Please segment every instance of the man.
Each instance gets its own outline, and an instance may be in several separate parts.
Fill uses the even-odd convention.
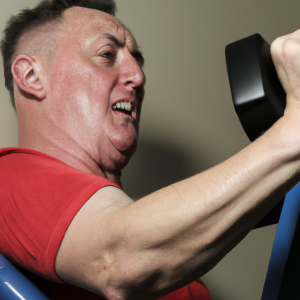
[[[120,21],[100,10],[114,14],[114,1],[44,1],[36,9],[25,11],[11,20],[7,27],[2,45],[2,49],[6,73],[6,84],[12,95],[12,100],[18,114],[20,127],[20,149],[4,149],[0,155],[2,170],[1,178],[4,183],[1,196],[2,217],[1,230],[1,252],[16,264],[50,280],[61,282],[69,280],[55,271],[55,263],[58,250],[67,228],[78,211],[91,196],[104,186],[120,186],[120,172],[136,149],[140,113],[143,98],[145,77],[142,70],[143,58],[132,35]],[[71,295],[73,299],[95,299],[92,295],[77,289],[51,284],[27,274],[51,299],[65,299]],[[185,287],[166,299],[176,299],[202,295],[206,299],[211,299],[202,281]],[[103,216],[134,202],[127,197],[119,201],[117,193],[110,196],[104,200],[98,210],[105,212]],[[86,287],[98,294],[113,299],[111,294]],[[65,265],[58,262],[56,267],[63,272]],[[17,175],[13,170],[14,165],[23,172]],[[88,8],[73,7],[74,3]],[[19,190],[13,195],[9,195],[11,190]],[[99,276],[90,274],[94,281]],[[18,205],[12,209],[11,203]],[[78,249],[79,256],[84,254]]]
[[[6,85],[13,93],[19,121],[20,148],[2,150],[0,160],[1,166],[0,179],[3,184],[0,191],[1,210],[0,233],[0,251],[15,263],[39,275],[52,280],[67,282],[109,299],[156,299],[182,287],[203,275],[230,251],[299,179],[299,160],[300,100],[299,73],[300,33],[296,32],[276,40],[271,48],[278,73],[287,94],[287,107],[284,116],[264,135],[232,158],[217,166],[193,177],[156,192],[135,202],[120,190],[120,170],[126,165],[136,148],[139,119],[144,92],[145,77],[141,68],[143,60],[133,36],[121,22],[93,5],[96,1],[56,1],[43,2],[44,8],[11,21],[2,44],[2,51],[6,68]],[[30,25],[16,38],[8,39],[9,33],[24,24],[24,18]],[[103,1],[110,9],[113,1]],[[35,20],[30,23],[26,17],[30,16]]]

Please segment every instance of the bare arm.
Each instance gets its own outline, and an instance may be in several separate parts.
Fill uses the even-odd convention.
[[[300,47],[298,43],[298,32],[278,40],[272,45],[272,50],[279,75],[287,92],[288,104],[285,114],[270,130],[248,147],[221,164],[193,177],[156,192],[138,201],[134,202],[122,192],[114,188],[104,188],[96,193],[77,214],[67,231],[56,259],[56,271],[63,280],[93,291],[110,299],[154,299],[182,286],[207,272],[243,238],[271,207],[290,189],[300,180],[299,169],[300,143],[300,72]]]

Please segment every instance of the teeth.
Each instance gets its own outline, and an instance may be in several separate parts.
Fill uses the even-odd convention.
[[[131,103],[128,102],[127,104],[127,108],[126,108],[129,112],[132,108]]]
[[[113,109],[119,108],[120,109],[124,109],[128,111],[131,111],[132,107],[132,106],[130,102],[122,101],[124,102],[119,102],[114,105],[113,104]]]

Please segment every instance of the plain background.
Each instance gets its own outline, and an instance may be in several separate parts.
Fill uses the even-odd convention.
[[[131,196],[137,198],[177,181],[186,178],[215,165],[233,155],[249,144],[233,108],[225,63],[224,49],[227,44],[255,33],[259,33],[270,43],[277,37],[291,32],[299,28],[300,1],[288,0],[158,0],[117,0],[118,8],[117,16],[131,29],[137,40],[146,59],[145,70],[147,76],[146,95],[143,108],[139,147],[137,153],[123,173],[124,190]],[[276,229],[276,225],[253,231],[211,271],[203,277],[212,294],[214,300],[256,300],[260,299]],[[17,146],[17,123],[16,116],[10,105],[8,94],[5,89],[1,61],[0,112],[0,147]],[[0,28],[2,32],[9,15],[18,12],[21,8],[34,6],[38,0],[1,0],[0,21]]]

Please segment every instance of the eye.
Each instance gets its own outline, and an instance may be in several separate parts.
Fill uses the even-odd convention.
[[[100,55],[100,56],[104,58],[111,59],[115,58],[114,57],[114,54],[110,52],[106,52]]]
[[[99,54],[99,56],[102,61],[102,63],[108,66],[110,66],[114,65],[114,64],[116,60],[117,53],[115,51],[111,51],[111,50],[109,51],[103,51],[103,52]]]

